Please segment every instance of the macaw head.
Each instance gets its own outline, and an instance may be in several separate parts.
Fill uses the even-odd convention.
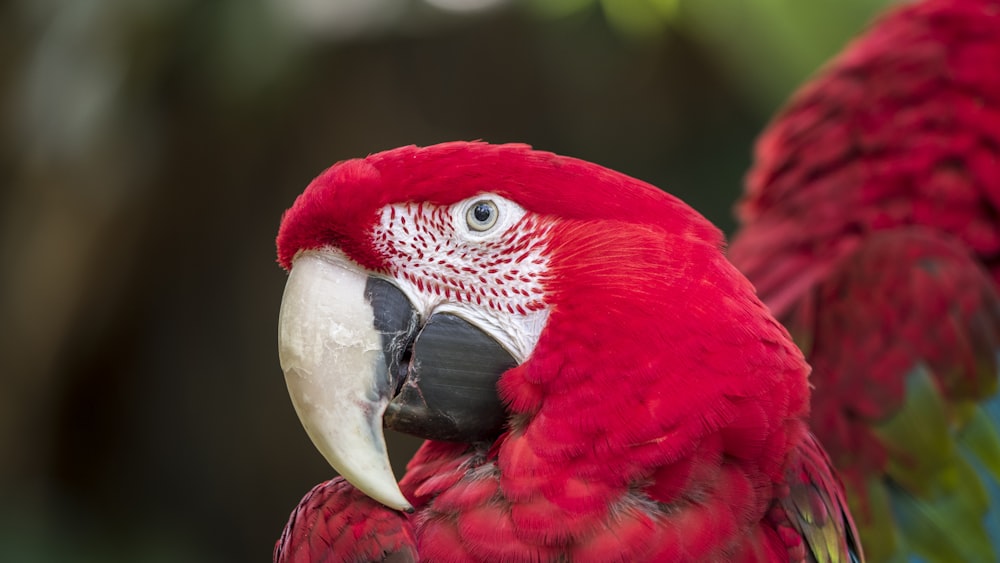
[[[337,471],[372,498],[396,509],[410,509],[390,471],[382,430],[387,427],[430,439],[470,442],[489,441],[539,415],[547,405],[560,405],[559,417],[579,418],[584,425],[606,424],[607,440],[642,440],[648,426],[663,427],[662,405],[670,403],[671,417],[711,421],[711,403],[720,395],[767,384],[752,380],[723,358],[759,329],[739,325],[768,318],[749,284],[723,258],[721,232],[680,200],[648,184],[590,163],[535,150],[525,145],[454,142],[422,148],[409,146],[335,164],[312,182],[284,215],[277,239],[278,261],[289,273],[279,320],[279,356],[294,407],[315,445]],[[741,367],[770,350],[739,350]],[[781,328],[765,321],[772,341],[788,341]],[[707,387],[703,381],[704,363],[718,364]],[[656,396],[642,397],[654,385]]]

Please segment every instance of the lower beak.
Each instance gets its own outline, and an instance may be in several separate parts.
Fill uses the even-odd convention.
[[[394,509],[413,510],[394,480],[386,450],[382,426],[430,439],[471,442],[493,438],[501,432],[507,416],[497,395],[496,382],[502,373],[517,363],[493,338],[468,322],[450,313],[432,313],[421,327],[419,315],[402,292],[388,280],[372,277],[344,256],[331,252],[307,252],[296,258],[287,281],[279,318],[279,357],[293,405],[310,438],[334,469],[368,496]]]

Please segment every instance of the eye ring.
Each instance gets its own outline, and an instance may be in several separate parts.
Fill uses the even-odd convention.
[[[499,217],[499,209],[494,201],[486,199],[481,200],[477,200],[468,207],[466,213],[466,221],[469,228],[474,231],[483,232],[490,230],[497,222]]]

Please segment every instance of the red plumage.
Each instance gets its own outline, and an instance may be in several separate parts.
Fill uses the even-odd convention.
[[[490,444],[424,443],[399,486],[417,511],[411,521],[421,559],[432,561],[849,561],[858,555],[840,486],[803,422],[808,410],[807,366],[783,327],[772,318],[747,281],[724,259],[719,231],[681,201],[645,183],[589,163],[513,145],[451,143],[424,148],[407,147],[336,165],[318,177],[285,215],[278,237],[279,261],[288,268],[299,251],[334,245],[362,266],[389,276],[416,275],[428,250],[445,244],[443,227],[411,226],[426,240],[414,250],[388,249],[377,225],[391,203],[419,205],[419,217],[447,216],[450,204],[486,193],[516,202],[526,213],[496,255],[512,260],[530,246],[544,256],[542,300],[549,316],[529,357],[500,377],[498,390],[510,413],[506,431]],[[294,515],[275,561],[317,532],[333,543],[345,530],[297,525]],[[344,494],[330,490],[328,504],[341,508]],[[349,498],[347,512],[366,510]],[[516,279],[498,290],[518,292]],[[450,287],[446,279],[427,282]],[[458,291],[452,299],[470,299]]]
[[[904,7],[885,16],[800,90],[757,141],[754,164],[747,177],[745,197],[737,212],[743,225],[729,253],[778,316],[784,316],[792,303],[855,249],[868,233],[909,225],[924,225],[952,234],[991,266],[995,280],[1000,274],[994,257],[1000,254],[1000,234],[996,219],[1000,201],[1000,76],[1000,3],[994,0],[931,0]]]
[[[317,485],[304,497],[293,512],[284,532],[275,546],[274,559],[289,563],[362,563],[370,561],[384,561],[388,563],[404,563],[417,561],[414,531],[407,515],[387,508],[367,497],[340,477]]]
[[[1000,555],[989,539],[997,534],[999,468],[993,461],[1000,445],[995,436],[1000,420],[988,404],[997,386],[997,353],[1000,348],[1000,305],[996,284],[1000,279],[1000,28],[1000,3],[996,0],[929,0],[899,7],[885,15],[798,92],[761,135],[738,212],[742,225],[730,248],[730,258],[755,283],[762,298],[795,335],[815,370],[811,426],[846,480],[869,556],[877,561],[912,552],[929,561],[996,560]]]

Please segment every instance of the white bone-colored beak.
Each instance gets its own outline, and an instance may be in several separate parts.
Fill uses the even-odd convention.
[[[311,250],[296,257],[286,284],[279,316],[279,359],[294,408],[313,443],[336,471],[365,494],[391,508],[412,511],[411,506],[399,489],[389,463],[383,432],[383,415],[388,403],[386,372],[381,336],[374,326],[374,312],[365,295],[368,276],[361,268],[337,252]]]

